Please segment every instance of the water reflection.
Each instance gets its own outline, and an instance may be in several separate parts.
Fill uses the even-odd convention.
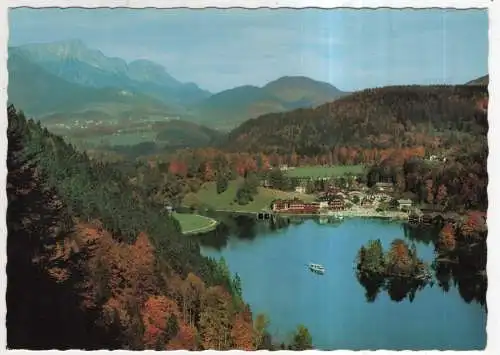
[[[461,243],[451,252],[445,252],[439,249],[439,226],[413,226],[406,224],[403,227],[405,238],[410,241],[427,245],[433,245],[435,252],[432,267],[434,274],[433,280],[425,280],[410,278],[386,278],[377,274],[367,275],[357,275],[358,282],[365,288],[365,297],[368,302],[374,302],[381,291],[386,291],[392,301],[399,302],[407,298],[412,302],[415,298],[417,291],[421,290],[428,286],[432,288],[435,283],[445,292],[449,292],[451,286],[455,286],[463,300],[467,303],[476,302],[486,307],[487,276],[485,271],[487,254],[486,245],[486,237],[474,243],[466,242]]]
[[[433,282],[431,281],[407,278],[399,277],[391,277],[387,278],[379,276],[368,277],[358,275],[357,278],[359,282],[365,289],[365,297],[368,302],[374,302],[381,291],[386,291],[393,302],[400,302],[407,298],[412,302],[414,301],[417,291],[422,291],[428,284],[431,288],[433,286]]]
[[[287,340],[287,335],[299,322],[310,328],[316,347],[323,350],[345,349],[356,350],[383,348],[394,350],[457,349],[465,350],[481,348],[485,343],[484,321],[486,312],[475,301],[483,292],[477,277],[466,278],[461,270],[441,259],[431,268],[434,259],[434,241],[438,238],[425,228],[420,234],[418,230],[405,230],[401,223],[370,219],[347,218],[333,228],[318,219],[287,218],[259,221],[253,216],[225,216],[218,230],[204,237],[202,254],[217,259],[224,257],[232,273],[240,274],[245,299],[255,313],[266,313],[272,320],[269,330],[278,339]],[[415,248],[421,260],[429,265],[426,269],[432,280],[409,278],[390,278],[367,275],[358,279],[353,261],[360,247],[373,239],[380,239],[384,250],[393,250],[393,256],[402,250],[403,243],[392,244],[397,236],[406,243],[405,254],[411,257]],[[326,273],[322,277],[311,274],[307,268],[308,262],[316,262],[326,267]],[[406,275],[404,265],[400,268],[393,257],[389,270],[394,275],[394,267]],[[447,284],[451,292],[445,295],[436,276],[439,271],[443,285]],[[421,235],[426,242],[419,241]],[[469,306],[466,299],[472,300]]]
[[[387,291],[389,295],[391,300],[396,302],[400,302],[406,298],[408,298],[410,302],[414,302],[413,301],[417,292],[423,290],[429,284],[432,288],[432,283],[427,280],[424,280],[408,278],[393,277],[388,279],[387,286]]]
[[[403,224],[404,237],[409,240],[415,242],[421,243],[427,245],[435,244],[437,241],[442,227],[439,225],[414,225],[407,223]]]
[[[434,247],[436,251],[431,264],[433,273],[431,280],[405,277],[383,277],[379,275],[353,275],[364,288],[366,302],[375,302],[380,292],[386,292],[391,300],[395,302],[400,302],[407,299],[412,303],[419,291],[436,284],[446,293],[453,286],[457,288],[462,299],[467,303],[474,302],[486,306],[486,299],[487,279],[485,271],[486,259],[486,242],[479,242],[468,248],[459,247],[451,254],[444,255],[438,251],[438,245],[440,226],[412,226],[404,223],[402,227],[404,238],[409,242]],[[262,235],[272,236],[296,225],[299,225],[312,218],[318,225],[331,227],[340,226],[343,222],[330,219],[295,216],[276,216],[267,220],[259,220],[253,215],[234,215],[227,213],[206,214],[217,219],[221,222],[214,231],[196,237],[202,245],[221,251],[227,246],[230,238],[237,238],[241,240],[252,241]]]
[[[365,288],[365,297],[367,301],[371,303],[375,301],[378,295],[384,287],[385,282],[385,278],[381,276],[371,275],[370,277],[363,275],[357,275],[358,282]]]
[[[486,262],[486,249],[477,246],[472,248],[460,248],[452,255],[446,257],[438,255],[433,263],[436,279],[438,284],[445,292],[449,291],[451,283],[458,288],[460,295],[466,303],[477,302],[485,307],[486,303],[487,279],[485,270]]]
[[[302,223],[306,220],[300,217],[274,216],[267,220],[259,220],[253,215],[247,215],[243,214],[237,215],[232,215],[228,213],[206,213],[207,216],[218,219],[220,223],[215,230],[195,237],[203,246],[207,246],[215,249],[219,251],[227,246],[230,237],[235,237],[241,240],[251,241],[261,234],[271,234],[287,228],[291,225],[297,225]]]

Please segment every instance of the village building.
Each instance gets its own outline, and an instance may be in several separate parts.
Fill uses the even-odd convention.
[[[340,197],[344,198],[346,196],[344,195],[340,195],[338,194],[342,194],[340,190],[341,189],[331,188],[333,189],[329,189],[325,192],[320,194],[318,198],[319,201],[329,201],[340,196]]]
[[[349,197],[357,196],[358,198],[362,198],[364,195],[365,194],[360,191],[358,191],[354,190],[356,191],[351,191],[347,193]]]
[[[360,185],[359,189],[363,192],[366,192],[370,190],[370,188],[366,185],[360,184]]]
[[[287,200],[277,200],[273,202],[272,211],[288,210],[292,207],[296,205],[294,204],[301,201]]]
[[[328,202],[329,198],[325,195],[323,194],[317,197],[317,201],[324,202],[324,201]]]
[[[459,214],[460,213],[454,212],[448,212],[444,214],[443,215],[443,220],[444,222],[453,224],[459,222],[464,222],[464,217]]]
[[[332,199],[329,203],[329,208],[335,211],[345,210],[345,203],[343,199],[339,198],[334,198],[336,199]]]
[[[319,208],[321,209],[328,208],[329,206],[329,205],[328,201],[320,201],[319,204]]]
[[[166,210],[168,214],[172,214],[173,210],[173,207],[170,205],[165,205],[165,210]]]
[[[319,211],[320,206],[319,202],[306,203],[298,199],[292,200],[277,200],[273,202],[272,206],[272,210],[276,212],[281,212],[302,213],[315,213]]]
[[[293,177],[292,180],[293,181],[300,185],[305,185],[313,180],[312,179],[311,177]]]
[[[375,190],[379,191],[380,192],[393,192],[394,190],[394,184],[391,182],[377,182],[375,185]]]
[[[333,196],[336,200],[337,198],[346,199],[347,197],[347,195],[345,193],[341,192],[338,192]]]
[[[376,193],[372,195],[372,197],[374,201],[383,202],[388,202],[392,200],[392,196],[386,193]]]
[[[347,194],[351,200],[355,200],[356,199],[360,202],[365,196],[366,195],[362,192],[358,191],[352,191]]]
[[[267,188],[271,188],[272,186],[268,179],[263,179],[261,182],[261,186]]]
[[[321,203],[316,201],[316,202],[305,203],[306,208],[307,207],[311,207],[316,209],[320,209],[321,207]]]
[[[421,211],[425,213],[439,212],[443,212],[444,210],[444,206],[437,204],[422,204],[420,208]]]
[[[339,188],[335,187],[330,187],[325,193],[325,195],[332,196],[342,191]]]
[[[299,200],[291,200],[288,205],[288,209],[303,209],[305,207],[305,203],[303,201]]]
[[[446,162],[447,160],[447,158],[445,156],[441,155],[430,155],[428,159],[429,161],[436,162],[443,161],[441,162]]]
[[[401,199],[396,202],[398,202],[398,206],[399,210],[404,211],[409,211],[412,207],[412,201],[408,199]]]
[[[302,194],[305,194],[306,192],[306,187],[304,186],[296,186],[295,188],[295,192]]]
[[[373,207],[373,203],[371,199],[366,198],[361,201],[361,207],[366,208],[371,208]]]
[[[288,210],[289,206],[289,201],[283,200],[277,200],[272,203],[272,209],[273,211],[277,211]]]

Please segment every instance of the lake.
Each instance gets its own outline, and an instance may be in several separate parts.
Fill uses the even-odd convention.
[[[419,257],[430,263],[434,258],[434,247],[432,241],[438,232],[418,230],[410,233],[403,223],[366,219],[348,219],[336,224],[321,224],[313,220],[300,221],[296,223],[283,223],[279,228],[266,221],[258,222],[248,217],[239,217],[221,229],[202,238],[202,254],[217,258],[224,256],[231,271],[241,276],[244,300],[249,303],[254,314],[265,313],[271,318],[269,329],[272,336],[280,341],[286,341],[297,325],[302,324],[308,328],[312,336],[314,348],[326,350],[345,349],[353,350],[366,349],[414,350],[437,349],[463,350],[482,349],[486,346],[486,309],[474,300],[468,303],[464,300],[475,287],[460,282],[460,288],[451,283],[446,293],[437,283],[415,292],[414,297],[392,297],[383,289],[372,303],[367,301],[365,288],[358,282],[355,271],[355,260],[359,248],[371,239],[380,239],[386,250],[395,238],[415,241]],[[311,262],[322,264],[326,269],[324,276],[311,273],[306,265]]]

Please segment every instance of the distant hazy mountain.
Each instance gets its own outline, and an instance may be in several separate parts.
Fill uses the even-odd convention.
[[[467,82],[466,85],[489,85],[489,75],[485,75],[485,76],[480,77],[471,81]]]
[[[161,101],[140,93],[114,88],[93,88],[69,82],[49,72],[16,52],[10,52],[8,60],[8,72],[9,76],[8,91],[8,101],[23,109],[28,115],[42,116],[55,113],[63,113],[90,110],[98,110],[103,111],[110,110],[114,112],[135,107],[141,107],[165,113],[169,112],[169,107]]]
[[[302,76],[285,76],[269,83],[263,87],[264,91],[282,100],[288,107],[295,108],[301,108],[318,106],[327,102],[345,95],[346,94],[330,84],[318,81]]]
[[[298,108],[307,108],[317,106],[345,95],[342,91],[327,83],[317,81],[304,77],[283,77],[269,83],[261,88],[254,86],[241,86],[212,95],[194,107],[195,115],[202,122],[208,125],[229,129],[250,118],[254,118],[267,113],[288,111]]]
[[[254,118],[268,113],[289,111],[298,108],[310,108],[333,100],[346,94],[331,85],[304,77],[284,77],[269,83],[263,87],[243,86],[221,92],[214,95],[201,89],[195,83],[181,83],[168,73],[164,67],[157,63],[143,59],[127,63],[124,59],[107,57],[101,51],[89,48],[80,39],[50,43],[25,45],[9,48],[9,75],[10,79],[9,92],[10,101],[21,107],[30,114],[40,116],[51,114],[72,113],[89,117],[101,112],[103,117],[124,117],[118,112],[134,112],[138,117],[150,114],[161,116],[166,113],[211,127],[229,129],[250,118]]]
[[[210,96],[210,93],[199,88],[193,83],[181,83],[167,73],[163,66],[148,60],[138,60],[127,64],[123,59],[106,57],[101,51],[88,48],[81,40],[71,40],[51,43],[37,44],[32,44],[9,48],[9,54],[17,54],[38,65],[47,71],[69,82],[98,88],[111,87],[129,90],[135,90],[155,97],[169,104],[175,104],[181,106],[191,104]]]
[[[111,87],[104,88],[84,85],[68,81],[32,62],[23,54],[15,50],[10,52],[8,62],[9,83],[8,88],[8,101],[23,110],[29,116],[35,116],[40,119],[46,127],[67,137],[73,142],[95,138],[108,139],[116,134],[129,134],[135,132],[139,135],[145,132],[152,132],[150,144],[154,147],[156,143],[161,147],[194,147],[208,145],[221,139],[221,133],[188,121],[166,118],[177,116],[176,111],[164,102],[135,90],[127,90]],[[151,84],[155,81],[165,83],[170,79],[163,69],[155,64],[142,61],[134,64],[132,71],[135,78]],[[80,123],[101,121],[100,124],[82,128]],[[107,66],[108,73],[112,72],[119,73],[120,65],[114,68]],[[136,145],[130,140],[131,149],[145,149],[143,145]],[[104,80],[107,76],[95,77]],[[159,70],[154,73],[149,70]],[[125,139],[123,144],[129,143]],[[189,91],[189,85],[185,86]]]

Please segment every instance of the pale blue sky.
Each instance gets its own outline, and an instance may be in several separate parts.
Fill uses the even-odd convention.
[[[273,10],[215,9],[199,10],[177,9],[11,9],[9,19],[10,45],[46,42],[77,38],[83,40],[88,46],[99,49],[106,55],[120,57],[128,61],[136,59],[149,59],[164,65],[171,75],[184,82],[195,82],[203,88],[215,92],[241,85],[262,85],[283,75],[301,75],[328,82],[345,91],[396,84],[462,83],[487,73],[488,49],[488,16],[486,10],[353,10],[287,9]]]

